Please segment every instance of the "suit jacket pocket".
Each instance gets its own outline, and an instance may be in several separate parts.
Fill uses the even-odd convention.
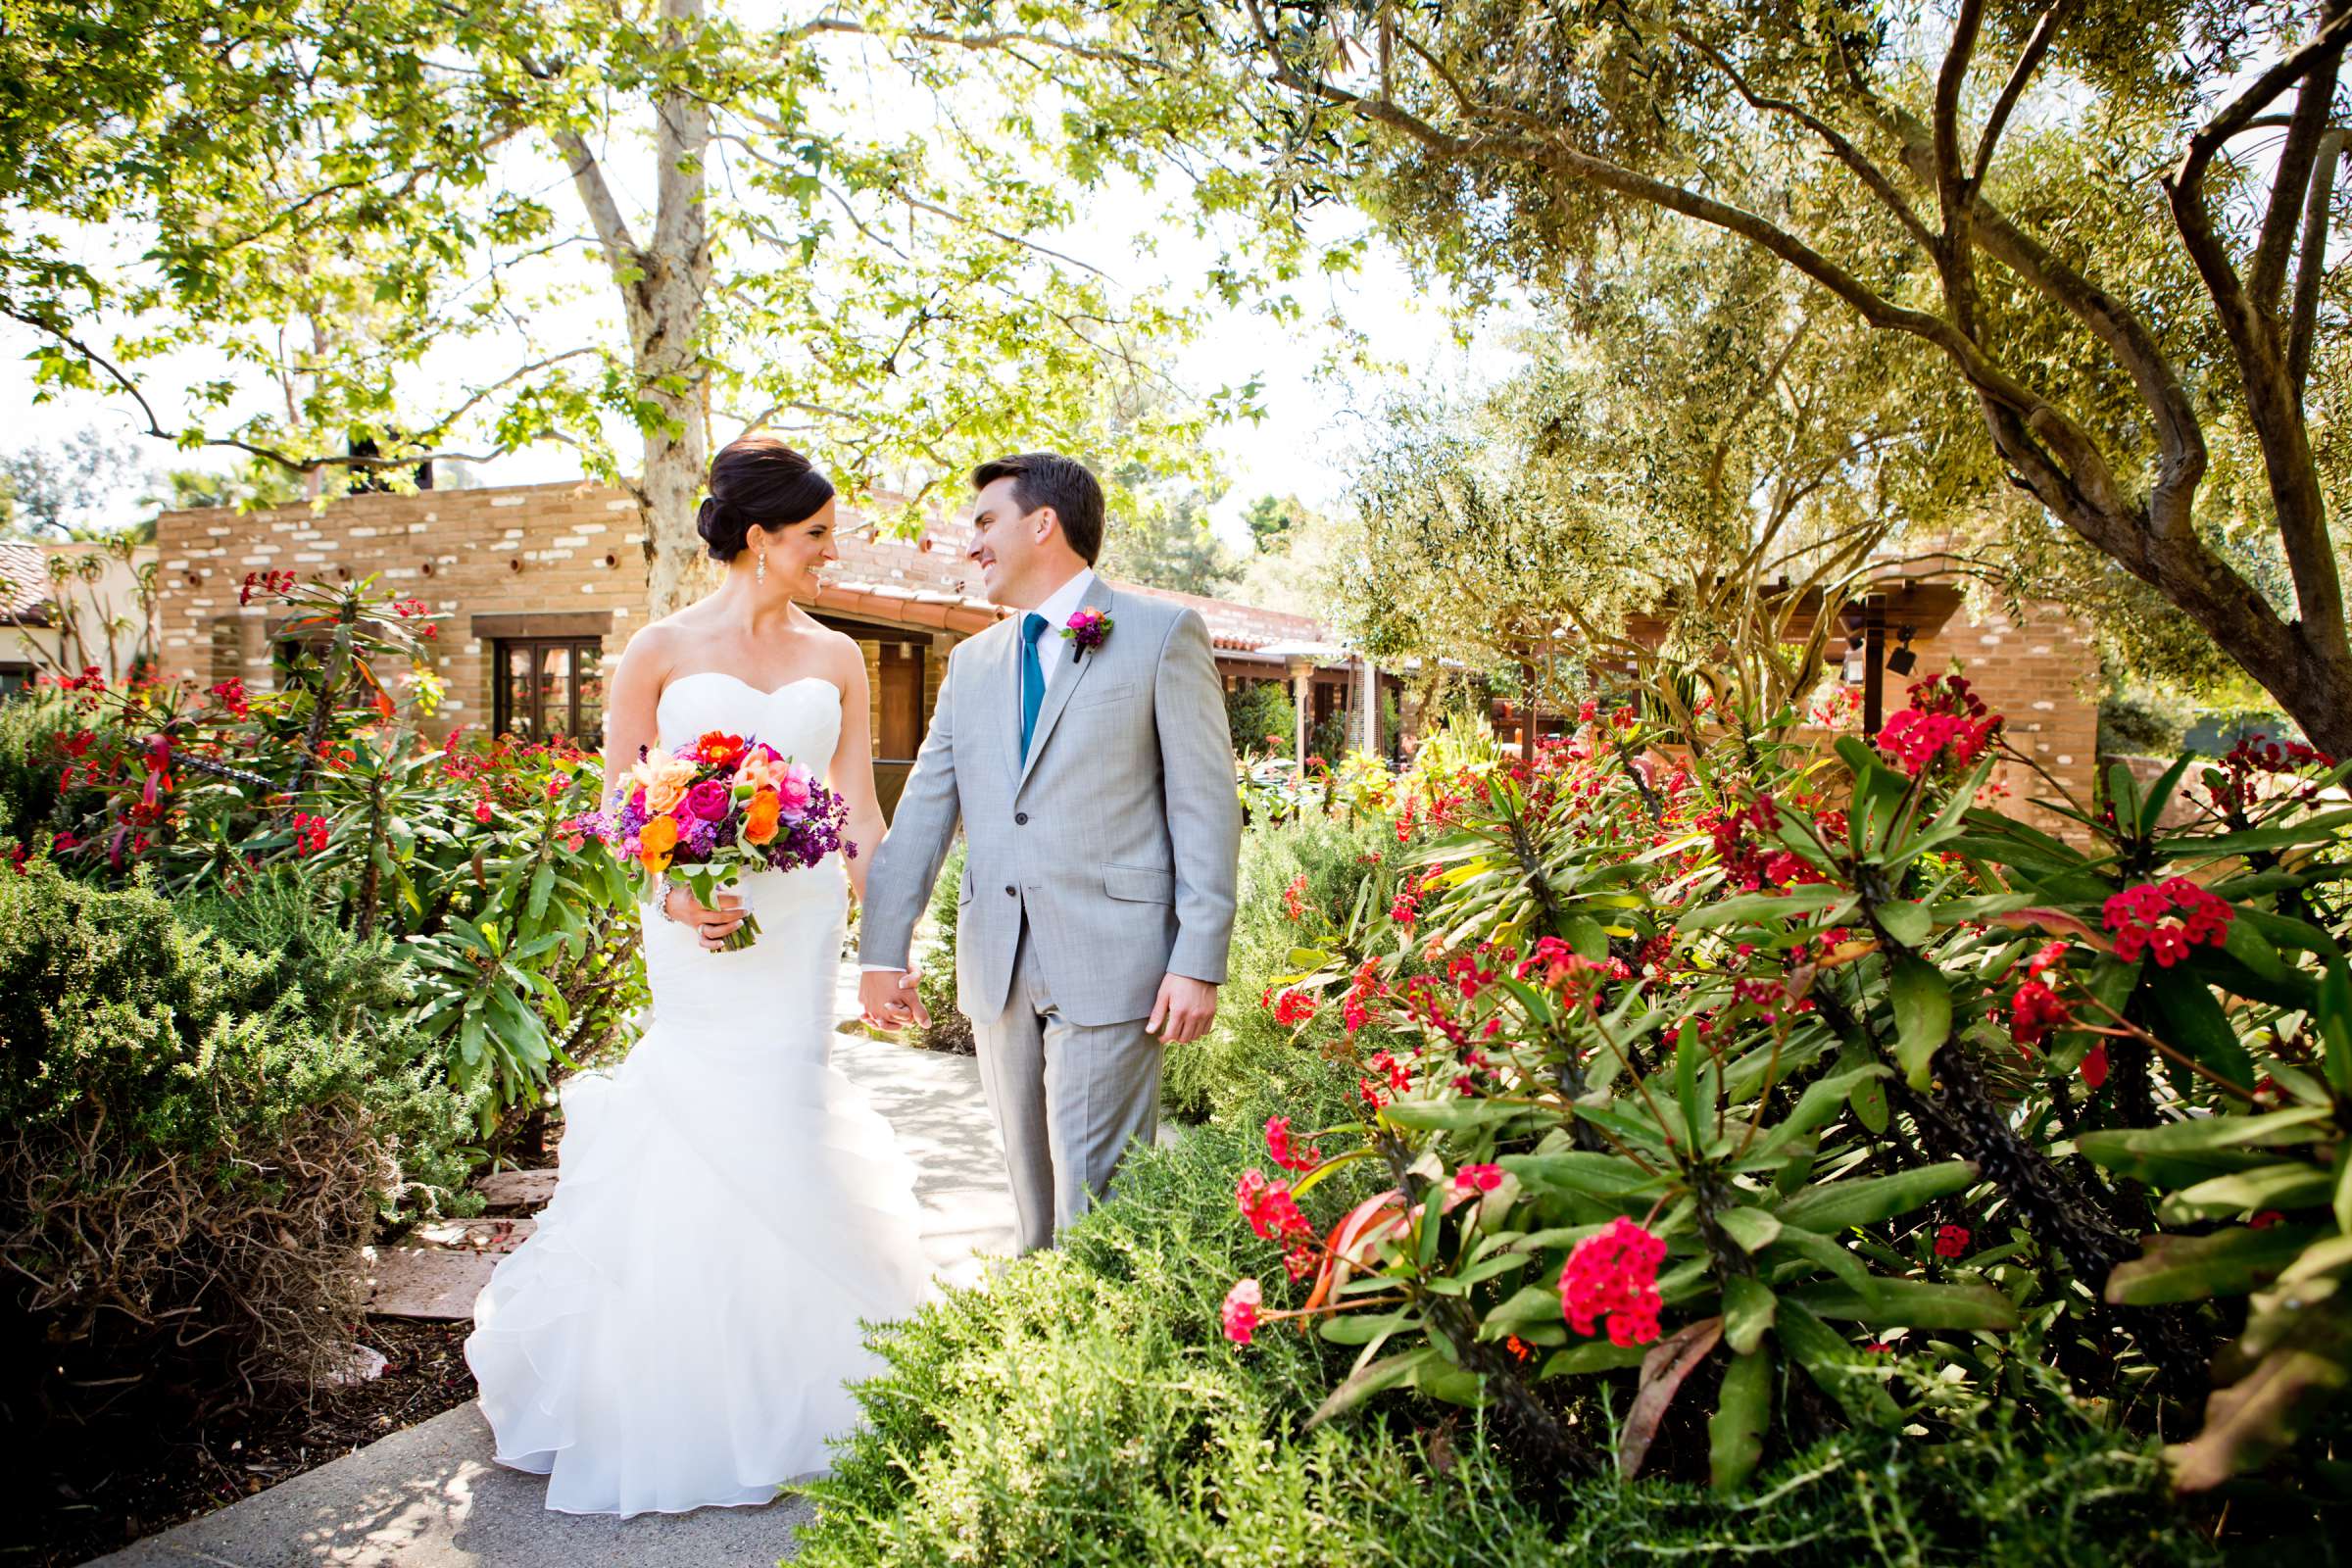
[[[973,873],[967,861],[962,871],[959,882],[958,905],[970,903],[974,896],[975,882]]]
[[[1130,698],[1137,688],[1133,681],[1120,681],[1102,685],[1089,684],[1073,694],[1070,705],[1072,709],[1085,709]]]
[[[1173,906],[1175,890],[1173,872],[1156,867],[1106,864],[1103,868],[1104,888],[1108,897],[1115,900]]]

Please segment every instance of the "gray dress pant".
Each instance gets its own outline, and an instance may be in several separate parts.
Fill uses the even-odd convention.
[[[1157,1131],[1162,1047],[1145,1028],[1146,1017],[1108,1025],[1076,1025],[1059,1015],[1040,966],[1033,960],[1031,933],[1023,926],[1006,1009],[996,1018],[973,1018],[983,1090],[1004,1143],[1020,1252],[1041,1250],[1107,1190],[1130,1141],[1152,1142]]]

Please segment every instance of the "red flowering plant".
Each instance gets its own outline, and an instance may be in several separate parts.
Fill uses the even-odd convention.
[[[1889,1273],[1850,1237],[1858,1225],[1934,1246],[1928,1207],[1977,1184],[1978,1169],[1956,1157],[1857,1176],[1868,1139],[1849,1106],[1892,1075],[1886,1062],[1840,1062],[1838,1034],[1808,997],[1822,964],[1846,944],[1818,918],[1827,900],[1799,900],[1800,937],[1760,931],[1774,954],[1707,927],[1678,931],[1673,902],[1722,872],[1698,788],[1641,789],[1614,764],[1559,747],[1529,767],[1498,766],[1467,777],[1453,830],[1424,847],[1407,918],[1366,897],[1331,953],[1294,953],[1314,966],[1280,978],[1275,1000],[1337,994],[1358,1062],[1358,1117],[1302,1137],[1279,1116],[1265,1128],[1273,1172],[1246,1171],[1237,1199],[1246,1224],[1278,1250],[1296,1304],[1277,1304],[1271,1277],[1242,1281],[1224,1315],[1227,1335],[1244,1343],[1272,1324],[1297,1323],[1362,1349],[1315,1420],[1400,1384],[1438,1398],[1497,1405],[1526,1441],[1568,1464],[1593,1463],[1549,1390],[1619,1369],[1641,1369],[1618,1462],[1637,1471],[1690,1373],[1717,1361],[1715,1479],[1736,1486],[1759,1459],[1780,1365],[1801,1369],[1858,1421],[1892,1422],[1898,1407],[1834,1323],[1858,1322],[1876,1339],[1900,1331],[2000,1333],[2020,1321],[2010,1298],[1981,1279]],[[1378,1174],[1333,1221],[1311,1222],[1301,1201],[1351,1168]]]
[[[1726,1487],[1753,1471],[1796,1372],[1853,1422],[1897,1423],[1902,1363],[1920,1356],[1997,1398],[2006,1358],[2042,1357],[2090,1396],[2133,1395],[2151,1422],[2207,1428],[2172,1454],[2182,1486],[2209,1485],[2276,1453],[2352,1374],[2352,1193],[2340,1106],[2352,1100],[2352,995],[2336,883],[2346,872],[2342,770],[2322,766],[2203,822],[2158,825],[2186,760],[2146,792],[2117,769],[2101,802],[2037,801],[2070,827],[2064,838],[1979,803],[1995,759],[2032,770],[1964,683],[1944,678],[1914,691],[1914,720],[1811,753],[1775,726],[1676,761],[1628,725],[1623,746],[1558,746],[1450,773],[1445,823],[1429,827],[1428,775],[1400,781],[1394,815],[1413,854],[1269,977],[1268,1002],[1348,1064],[1355,1113],[1314,1130],[1269,1129],[1268,1160],[1237,1195],[1244,1219],[1273,1250],[1224,1316],[1237,1341],[1288,1324],[1360,1349],[1318,1420],[1393,1386],[1498,1409],[1523,1440],[1569,1465],[1593,1462],[1566,1415],[1580,1378],[1633,1380],[1618,1461],[1639,1469],[1687,1385],[1714,1398],[1705,1467]],[[2213,1298],[2252,1295],[2245,1322]]]
[[[564,824],[595,806],[595,761],[566,741],[529,742],[455,730],[435,741],[416,730],[439,688],[424,656],[438,624],[424,602],[362,584],[298,583],[290,573],[252,574],[241,597],[270,610],[274,664],[269,690],[236,679],[108,685],[90,671],[36,696],[57,709],[50,742],[56,786],[13,831],[42,841],[66,868],[99,880],[141,874],[172,893],[235,892],[271,865],[285,863],[349,929],[406,942],[416,964],[416,1011],[424,1028],[445,1041],[452,1080],[496,1086],[489,1107],[536,1103],[554,1065],[606,1046],[635,1004],[634,928],[626,877],[565,851]]]

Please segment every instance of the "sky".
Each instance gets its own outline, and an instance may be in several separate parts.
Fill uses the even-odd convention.
[[[1378,355],[1410,384],[1472,385],[1493,378],[1502,363],[1490,347],[1459,348],[1446,316],[1392,250],[1375,241],[1357,274],[1301,281],[1302,325],[1283,329],[1248,308],[1207,303],[1202,331],[1166,366],[1176,382],[1198,395],[1258,379],[1263,419],[1228,421],[1215,431],[1211,444],[1232,483],[1210,508],[1211,526],[1235,545],[1247,542],[1242,510],[1262,494],[1295,495],[1312,507],[1329,511],[1344,500],[1348,454],[1364,424],[1359,415],[1394,381],[1348,383],[1317,373],[1338,340],[1324,319],[1334,315],[1376,334]],[[1213,257],[1212,246],[1167,219],[1168,196],[1123,180],[1091,198],[1083,221],[1047,241],[1136,286],[1159,286],[1192,297]],[[24,356],[37,339],[13,321],[0,325],[0,453],[58,442],[88,425],[121,435],[155,466],[228,466],[225,453],[182,455],[145,436],[127,397],[72,392],[38,405]],[[539,353],[595,337],[619,338],[612,292],[585,252],[573,252],[573,273],[589,281],[575,302],[538,312],[534,318]],[[505,456],[476,470],[482,483],[521,483],[569,478],[581,470],[571,449],[552,444]],[[220,372],[219,358],[194,352],[144,369],[141,377],[167,427],[176,419],[179,388]],[[540,189],[568,222],[580,216],[564,173],[544,152],[530,152],[508,177]],[[625,146],[609,150],[609,167],[625,207],[651,196],[650,158]],[[1336,241],[1361,230],[1363,220],[1342,209],[1319,219],[1320,238]],[[128,489],[84,522],[122,522],[138,514],[137,491]],[[878,80],[867,111],[883,119],[908,111],[886,79]],[[83,233],[75,241],[94,255],[135,246],[135,235]],[[466,364],[426,368],[456,382],[493,350],[477,340],[465,346]],[[517,364],[535,356],[519,338],[495,348]],[[735,431],[714,429],[714,445]]]

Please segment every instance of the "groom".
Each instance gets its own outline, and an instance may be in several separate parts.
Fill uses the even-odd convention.
[[[1196,612],[1162,599],[1115,592],[1092,571],[1105,529],[1102,490],[1085,466],[1055,454],[1031,452],[980,466],[970,550],[990,600],[1016,612],[954,650],[928,733],[870,869],[861,927],[861,1002],[868,1020],[888,1029],[925,1016],[906,980],[910,935],[961,820],[968,843],[957,918],[957,1005],[974,1022],[983,1088],[1004,1143],[1021,1251],[1043,1248],[1105,1190],[1129,1142],[1156,1134],[1162,1047],[1198,1041],[1213,1019],[1233,920],[1241,819],[1220,681],[1205,624]],[[1083,611],[1100,616],[1101,639],[1063,635]]]

